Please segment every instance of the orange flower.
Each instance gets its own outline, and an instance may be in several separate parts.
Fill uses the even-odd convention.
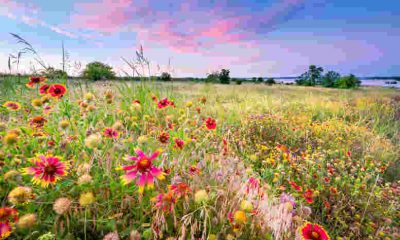
[[[48,92],[52,97],[61,98],[67,91],[66,87],[64,85],[60,84],[54,84],[49,87]]]
[[[40,76],[31,76],[30,78],[29,76],[29,81],[26,85],[26,86],[31,88],[35,85],[39,85],[44,83],[47,79],[46,77]]]
[[[29,121],[30,126],[34,128],[42,128],[47,122],[47,121],[44,117],[40,116],[37,116],[30,118]]]

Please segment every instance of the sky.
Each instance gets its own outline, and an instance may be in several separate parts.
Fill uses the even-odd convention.
[[[304,72],[311,63],[321,66],[326,70],[333,70],[343,74],[353,73],[358,76],[385,76],[400,75],[400,0],[209,0],[87,0],[83,1],[69,0],[50,1],[46,0],[0,0],[0,71],[8,72],[8,58],[10,54],[16,54],[22,47],[9,33],[18,34],[32,45],[46,64],[57,68],[61,67],[61,46],[63,42],[69,56],[68,74],[74,75],[79,74],[86,64],[92,61],[100,61],[111,65],[118,74],[122,75],[130,69],[120,58],[134,59],[136,50],[143,46],[144,55],[150,60],[152,76],[164,71],[170,71],[174,77],[205,77],[208,73],[223,68],[230,69],[231,77],[286,76],[297,76]],[[19,71],[27,73],[34,68],[39,69],[32,55],[22,54]],[[14,63],[11,71],[17,72]]]

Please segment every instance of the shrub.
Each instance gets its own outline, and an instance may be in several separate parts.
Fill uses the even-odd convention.
[[[55,69],[52,67],[50,67],[43,71],[42,70],[42,75],[43,75],[50,79],[65,79],[69,76],[68,75],[65,71],[59,69]]]
[[[234,81],[237,85],[241,85],[243,81],[240,79],[232,79],[232,81]]]
[[[276,84],[276,80],[275,82],[274,78],[268,78],[265,83],[269,85],[271,85]]]
[[[336,72],[332,71],[330,71],[326,73],[322,79],[322,85],[325,87],[334,87],[336,82],[340,79],[340,74]]]
[[[299,85],[308,86],[314,86],[321,83],[321,80],[323,69],[322,67],[318,67],[315,65],[310,65],[309,68],[309,70],[301,75],[296,79],[296,83]]]
[[[219,73],[218,71],[214,71],[214,72],[208,74],[206,80],[205,78],[205,82],[217,82],[219,78]]]
[[[345,76],[337,80],[334,85],[335,85],[336,88],[356,88],[360,86],[361,82],[359,79],[352,74],[348,75],[350,76]]]
[[[88,64],[87,64],[85,69],[83,72],[83,77],[91,80],[96,81],[102,79],[111,79],[115,78],[115,73],[113,72],[112,67],[106,64],[99,62],[93,62]]]
[[[171,75],[167,72],[163,72],[160,77],[160,80],[163,81],[171,81],[172,80]]]
[[[221,84],[230,84],[230,78],[229,73],[230,75],[230,70],[224,69],[223,68],[219,74],[219,79]]]

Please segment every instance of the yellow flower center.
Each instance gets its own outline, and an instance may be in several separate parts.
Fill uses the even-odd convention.
[[[318,239],[319,238],[319,234],[317,232],[313,231],[312,234],[311,234],[314,239]]]

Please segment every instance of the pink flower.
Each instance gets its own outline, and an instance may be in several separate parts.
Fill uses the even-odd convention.
[[[117,138],[119,134],[118,133],[117,131],[111,128],[106,128],[104,131],[104,136],[108,138]]]
[[[164,99],[159,100],[157,104],[158,108],[158,109],[162,109],[168,107],[169,105],[173,105],[173,102],[169,101],[168,98],[164,98]]]
[[[176,199],[173,193],[174,192],[168,191],[170,192],[159,194],[154,200],[156,203],[155,207],[165,212],[172,212],[174,207],[175,202],[176,204]]]
[[[121,169],[127,172],[121,177],[124,184],[127,184],[136,179],[136,184],[138,185],[140,194],[144,191],[144,188],[147,184],[147,189],[150,189],[154,187],[154,177],[159,178],[157,179],[162,180],[165,178],[164,174],[161,169],[154,166],[152,161],[161,153],[157,151],[150,156],[145,155],[143,151],[139,149],[135,150],[137,156],[129,156],[127,160],[135,161],[133,165],[122,166]]]
[[[175,143],[174,147],[176,148],[183,149],[184,144],[185,144],[183,140],[178,138],[176,140],[175,138]]]
[[[216,129],[216,124],[217,126],[216,120],[210,117],[208,117],[205,123],[207,128],[207,129],[212,130]]]

